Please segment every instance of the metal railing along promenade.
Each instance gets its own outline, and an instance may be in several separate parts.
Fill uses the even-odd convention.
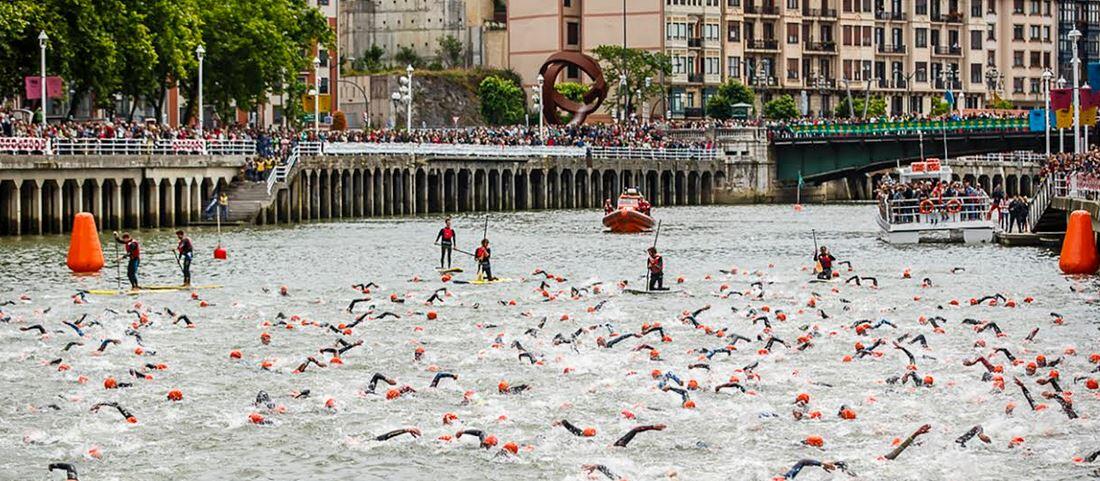
[[[518,158],[541,157],[590,157],[596,159],[687,160],[715,160],[719,153],[714,149],[684,148],[585,147],[563,146],[522,146],[500,145],[438,144],[405,143],[326,143],[323,150],[325,155],[407,155],[476,158]]]
[[[120,139],[110,138],[96,138],[49,139],[24,137],[0,137],[0,154],[60,155],[72,156],[83,155],[254,155],[257,151],[257,143],[252,140],[151,139],[141,138]]]

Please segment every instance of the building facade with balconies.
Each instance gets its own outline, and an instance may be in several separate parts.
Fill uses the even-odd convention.
[[[544,39],[526,26],[509,21],[510,39],[520,35],[525,46],[515,57],[532,52],[536,58],[510,64],[531,84],[543,59],[556,50],[572,48],[585,52],[608,43],[665,52],[672,60],[672,74],[664,81],[669,96],[653,111],[669,110],[674,118],[704,117],[706,100],[721,83],[733,78],[753,88],[761,104],[778,95],[791,94],[804,112],[813,115],[830,114],[847,97],[884,96],[889,114],[928,113],[951,89],[958,108],[981,109],[1000,97],[1020,108],[1042,106],[1042,74],[1048,67],[1057,75],[1060,65],[1068,61],[1059,44],[1065,24],[1080,25],[1098,15],[1094,0],[629,0],[514,0],[508,3],[511,19],[516,11],[545,10],[548,26],[542,30],[564,33]],[[1086,31],[1081,50],[1096,49],[1100,29]],[[1070,3],[1076,12],[1071,20],[1060,21],[1059,8]],[[576,28],[577,43],[561,42],[570,28]]]

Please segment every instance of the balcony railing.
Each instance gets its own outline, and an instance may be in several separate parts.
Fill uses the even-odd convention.
[[[950,12],[945,14],[943,13],[934,13],[930,16],[930,20],[933,22],[962,23],[963,19],[963,14],[960,12]]]
[[[803,8],[802,12],[805,17],[832,18],[837,18],[837,11],[834,9],[817,9]]]
[[[817,42],[811,41],[809,42],[805,42],[803,47],[804,51],[811,52],[829,52],[836,53],[836,46],[835,42],[829,41],[821,42]]]
[[[961,47],[957,46],[936,46],[932,48],[932,53],[935,55],[939,55],[943,56],[950,55],[961,55],[962,51]]]
[[[765,5],[761,7],[761,13],[764,15],[780,15],[779,7],[775,5]]]
[[[703,73],[688,73],[688,81],[692,83],[702,83],[705,81],[705,77]]]
[[[906,20],[906,14],[903,12],[877,11],[875,15],[876,20],[888,21],[902,21]]]
[[[691,48],[700,48],[702,45],[703,39],[700,37],[694,37],[688,39],[688,47]]]
[[[746,49],[765,50],[778,50],[779,46],[778,41],[774,39],[756,39],[750,41],[746,43]]]
[[[888,44],[879,44],[876,50],[880,53],[891,54],[906,54],[906,46],[903,44],[894,45]]]

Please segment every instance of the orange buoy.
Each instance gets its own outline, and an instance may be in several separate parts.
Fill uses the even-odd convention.
[[[93,215],[86,212],[79,212],[74,217],[69,249],[67,257],[67,265],[75,273],[81,274],[98,272],[105,264],[99,235]]]
[[[215,259],[222,260],[227,260],[227,250],[219,243],[214,250],[213,254]]]
[[[1094,274],[1100,267],[1100,259],[1098,259],[1095,237],[1092,227],[1092,220],[1089,212],[1082,210],[1071,212],[1059,260],[1059,266],[1064,274]]]

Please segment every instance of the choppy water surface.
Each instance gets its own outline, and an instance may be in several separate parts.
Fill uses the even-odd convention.
[[[1098,351],[1094,280],[1061,277],[1054,254],[1041,249],[951,245],[889,246],[876,240],[871,206],[811,207],[797,215],[787,206],[664,208],[660,243],[671,280],[683,276],[683,296],[640,297],[622,294],[615,281],[643,282],[644,252],[653,237],[601,234],[598,212],[492,213],[489,235],[494,242],[495,273],[523,281],[493,286],[447,285],[453,296],[430,308],[423,301],[442,285],[435,273],[437,218],[332,223],[225,233],[230,261],[209,261],[216,234],[196,231],[196,284],[222,284],[225,288],[198,292],[209,308],[184,293],[145,294],[137,298],[99,297],[77,306],[69,297],[78,288],[114,288],[114,274],[76,279],[64,268],[65,238],[0,240],[0,300],[31,298],[2,309],[13,318],[0,326],[0,479],[45,479],[48,462],[75,462],[83,480],[358,479],[588,479],[580,465],[599,462],[628,479],[771,479],[803,457],[847,461],[858,479],[1072,479],[1085,477],[1100,465],[1072,461],[1097,449],[1100,399],[1072,379],[1092,373],[1087,354]],[[961,360],[989,353],[1004,346],[1021,359],[1054,358],[1075,347],[1057,368],[1081,418],[1070,422],[1055,401],[1039,399],[1050,408],[1033,413],[1010,378],[1018,375],[1036,395],[1048,389],[997,354],[992,362],[1004,364],[1008,385],[1003,393],[981,379],[982,366],[964,367]],[[402,317],[363,321],[346,340],[366,342],[345,354],[342,365],[291,374],[300,362],[340,337],[326,328],[263,326],[281,313],[333,325],[351,322],[367,305],[345,312],[359,282],[376,282],[373,303]],[[906,333],[927,335],[929,350],[912,345],[920,375],[936,378],[932,388],[888,386],[884,379],[906,372],[905,354],[886,346],[882,356],[842,362],[857,341]],[[859,275],[878,277],[880,287],[809,284],[810,229]],[[142,233],[144,284],[178,283],[169,231]],[[680,314],[710,304],[700,322],[755,339],[730,355],[711,358],[709,371],[686,367],[700,360],[694,348],[721,348],[727,342],[676,320]],[[552,345],[553,335],[608,322],[621,334],[661,321],[672,343],[650,336],[603,349],[594,342],[607,328],[581,335],[577,344]],[[804,352],[777,346],[768,355],[759,355],[761,329],[742,313],[768,305],[775,335],[793,346],[807,325],[821,333]],[[658,390],[649,374],[654,368],[698,381],[694,409],[681,408],[679,395]],[[437,441],[461,428],[479,428],[522,447],[518,457],[478,448],[474,440]],[[418,390],[395,400],[360,393],[376,371]],[[266,415],[274,423],[260,427],[247,422],[259,390],[266,390],[288,412]],[[893,462],[883,460],[894,438],[904,438],[923,422],[933,430]],[[135,356],[136,341],[125,333],[135,301],[153,324],[140,329],[147,355]],[[470,248],[482,229],[482,217],[457,217],[460,247]],[[715,297],[723,284],[745,292],[756,279],[767,282],[764,299]],[[610,445],[632,426],[664,422],[666,431],[642,433],[625,449]],[[821,419],[794,421],[792,400],[807,392]],[[889,318],[899,329],[884,327],[861,339],[851,327],[854,320]],[[957,447],[953,439],[980,423],[994,443]],[[997,292],[1015,300],[1020,307],[967,306],[968,300]],[[138,424],[126,424],[113,409],[90,414],[90,405],[115,400],[135,414]],[[595,438],[577,438],[551,423],[558,418],[598,429]],[[408,425],[420,428],[425,436],[376,442],[373,436]],[[103,325],[88,328],[83,340],[61,322],[86,314]],[[960,322],[964,317],[996,321],[1006,334],[980,333]],[[459,374],[459,379],[429,390],[430,366]],[[551,283],[549,300],[539,290],[538,267],[567,279]],[[533,386],[528,393],[507,396],[496,393],[500,380]],[[167,364],[147,382],[126,374],[148,363]],[[848,475],[807,468],[797,479],[850,479]],[[603,292],[570,299],[569,288],[605,282]],[[948,318],[943,335],[917,322],[920,315]],[[751,392],[713,391],[733,375],[739,376]],[[514,339],[544,360],[539,366],[517,359]],[[171,324],[164,307],[189,315],[196,329]],[[107,375],[136,384],[132,389],[104,390]],[[661,350],[658,362],[633,348],[645,342]],[[51,331],[45,338],[17,329],[39,322]],[[844,422],[835,415],[844,403],[857,412],[858,419]],[[98,357],[91,354],[107,337],[123,340]],[[824,450],[800,444],[807,435],[823,436]],[[536,338],[524,333],[545,315],[548,321]],[[806,305],[815,292],[828,320]],[[758,360],[757,380],[737,370]],[[72,368],[65,373],[45,364],[58,357]],[[173,387],[183,391],[182,403],[164,399]],[[443,413],[457,414],[457,425],[442,426]],[[310,389],[309,399],[292,399],[289,392]],[[1054,325],[1050,311],[1065,315],[1065,325]],[[412,360],[417,345],[426,349],[422,362]],[[63,346],[78,339],[85,344],[63,353]],[[1034,327],[1041,328],[1033,343],[1023,339]],[[390,293],[408,299],[403,305],[389,302]],[[240,362],[229,359],[231,349],[244,353]],[[777,308],[789,314],[785,323],[775,318]],[[276,294],[280,284],[289,287],[288,298]],[[265,331],[273,337],[268,347],[259,341]],[[472,271],[468,257],[455,259]],[[737,266],[737,276],[718,272]],[[926,276],[935,287],[919,287]]]

